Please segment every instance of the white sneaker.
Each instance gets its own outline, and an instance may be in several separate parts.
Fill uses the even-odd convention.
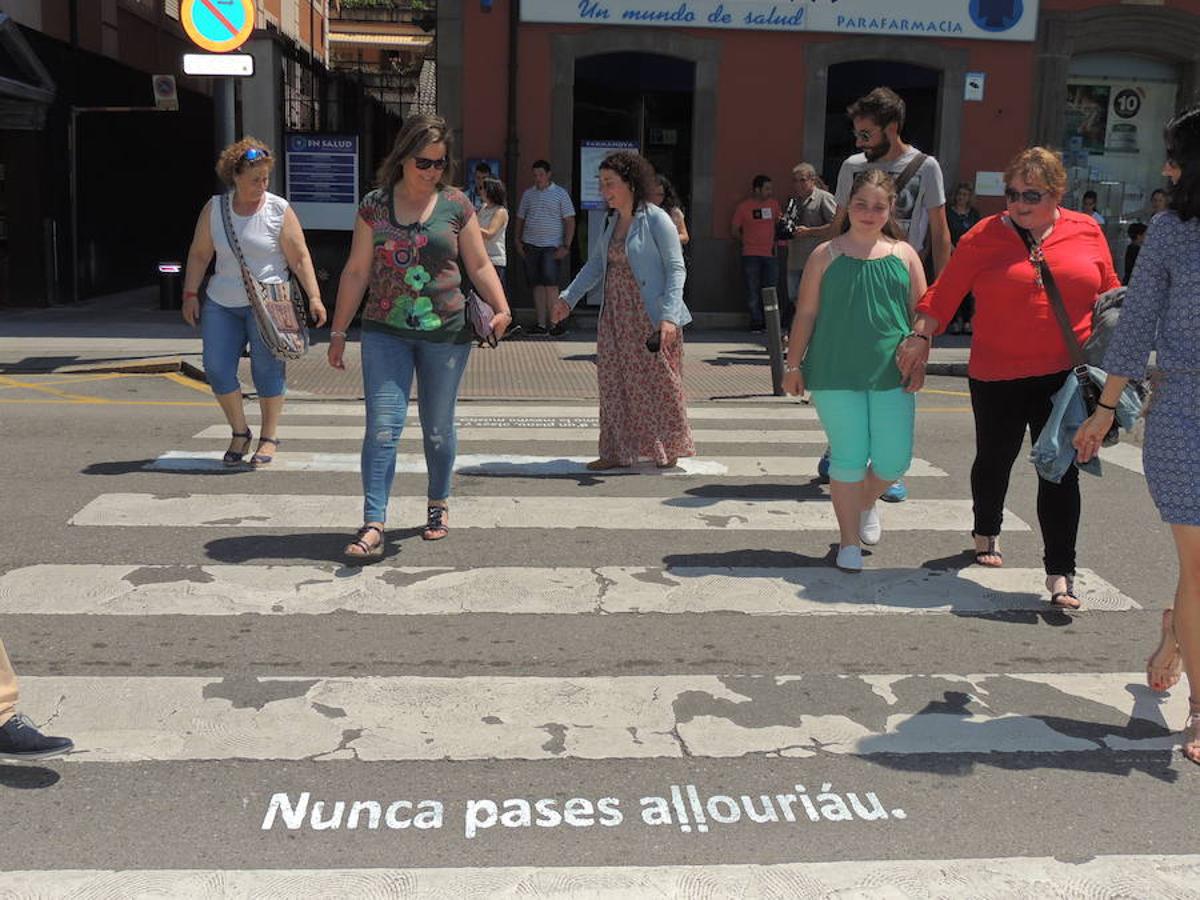
[[[859,531],[862,542],[867,545],[875,545],[879,543],[882,531],[880,518],[875,505],[860,514],[860,526]]]
[[[840,569],[850,572],[858,572],[862,570],[863,566],[863,560],[861,547],[856,546],[840,546],[836,558],[836,566]]]

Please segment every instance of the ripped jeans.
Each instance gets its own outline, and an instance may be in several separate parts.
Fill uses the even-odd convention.
[[[418,402],[428,478],[427,499],[444,501],[449,495],[457,445],[454,417],[458,392],[471,348],[471,343],[458,344],[409,339],[377,330],[364,330],[360,341],[366,408],[366,426],[361,455],[361,471],[364,495],[364,522],[386,522],[389,495],[395,472],[397,446],[403,431],[414,373],[418,383]]]

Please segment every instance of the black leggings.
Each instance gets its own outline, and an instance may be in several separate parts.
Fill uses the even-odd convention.
[[[1053,395],[1062,387],[1068,371],[1056,374],[1001,381],[969,381],[975,424],[977,450],[971,473],[975,533],[994,537],[1000,534],[1005,500],[1012,467],[1022,448],[1026,427],[1035,443],[1050,414]],[[1072,465],[1058,485],[1038,477],[1037,512],[1044,545],[1044,565],[1047,575],[1073,575],[1075,570],[1075,548],[1081,508],[1077,468]]]

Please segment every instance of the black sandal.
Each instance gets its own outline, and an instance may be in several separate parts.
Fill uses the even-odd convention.
[[[232,438],[244,440],[244,443],[241,452],[236,452],[230,449],[225,452],[222,459],[224,466],[229,467],[234,467],[241,464],[246,453],[248,451],[253,438],[252,431],[248,427],[245,432],[232,432]]]
[[[1078,611],[1082,606],[1080,599],[1074,591],[1074,586],[1073,579],[1066,577],[1067,585],[1067,589],[1063,591],[1052,592],[1049,601],[1050,605],[1058,609],[1069,611]]]
[[[974,560],[976,564],[986,567],[993,568],[999,568],[1003,566],[1003,554],[997,549],[997,543],[999,535],[990,536],[978,535],[972,531],[971,534],[972,539],[983,536],[987,541],[987,548],[983,550],[976,550],[974,553]],[[996,557],[1000,562],[985,562],[985,557]]]
[[[427,522],[422,531],[422,538],[427,541],[441,540],[448,536],[448,525],[446,520],[448,511],[445,506],[431,504],[427,508]]]
[[[256,468],[262,468],[272,463],[276,454],[268,455],[261,453],[262,445],[268,443],[273,445],[277,450],[280,443],[279,439],[264,437],[260,437],[259,441],[259,445],[255,453],[251,458],[250,463],[251,467]]]
[[[376,561],[383,558],[385,546],[385,533],[381,527],[374,525],[365,525],[357,531],[355,540],[345,548],[342,556],[353,563],[364,564]],[[367,544],[364,539],[371,531],[378,532],[379,540],[373,544]],[[361,548],[361,553],[349,552],[352,547]]]

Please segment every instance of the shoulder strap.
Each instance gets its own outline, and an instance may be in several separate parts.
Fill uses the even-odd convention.
[[[221,199],[221,214],[227,240],[242,269],[248,269],[238,241],[233,228],[232,219],[232,204],[231,193],[225,193]]]
[[[928,158],[928,155],[918,151],[916,155],[894,179],[896,192],[900,193],[925,162]]]
[[[1073,363],[1075,367],[1086,366],[1086,359],[1082,348],[1070,324],[1063,299],[1052,273],[1043,256],[1039,255],[1038,262],[1041,278]],[[1032,263],[1035,245],[1031,231],[1012,222],[1030,254]]]

